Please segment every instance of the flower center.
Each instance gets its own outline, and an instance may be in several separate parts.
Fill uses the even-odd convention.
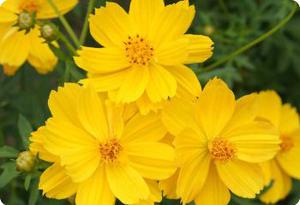
[[[294,142],[293,142],[292,138],[285,136],[281,136],[281,139],[282,141],[280,145],[282,153],[283,152],[287,152],[291,150],[294,146]]]
[[[127,40],[124,42],[126,54],[126,56],[131,64],[142,65],[144,66],[148,64],[152,58],[154,54],[154,50],[152,46],[142,37],[138,35],[137,35],[133,37],[129,36]]]
[[[102,160],[107,163],[111,163],[116,161],[118,159],[119,155],[123,148],[122,147],[117,139],[111,139],[105,143],[101,143],[99,147]]]
[[[19,8],[20,11],[25,11],[33,13],[33,12],[37,12],[39,7],[38,2],[37,4],[37,0],[24,0],[20,3]]]
[[[210,151],[211,157],[215,160],[225,162],[234,158],[236,154],[236,150],[235,148],[228,140],[220,138],[215,138],[212,142],[210,146]]]

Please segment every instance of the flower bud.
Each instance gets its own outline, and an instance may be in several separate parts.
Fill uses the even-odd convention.
[[[52,24],[44,24],[41,28],[41,34],[42,38],[44,38],[47,42],[51,42],[55,40],[57,40],[58,37],[57,30],[56,26]]]
[[[18,157],[16,161],[16,167],[17,171],[24,172],[29,172],[34,168],[35,162],[35,156],[29,151],[26,151],[19,153]]]
[[[34,13],[30,13],[26,11],[24,11],[20,13],[18,17],[18,21],[17,26],[18,26],[20,30],[24,30],[29,31],[30,29],[34,27],[35,21],[35,15]]]

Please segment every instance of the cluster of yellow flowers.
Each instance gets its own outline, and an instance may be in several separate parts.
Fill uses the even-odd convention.
[[[300,130],[299,115],[296,110],[288,104],[283,105],[279,96],[273,91],[265,91],[244,96],[236,100],[234,94],[221,79],[215,78],[209,81],[202,90],[196,75],[185,64],[200,63],[208,59],[212,54],[212,41],[206,36],[185,34],[190,26],[195,14],[195,8],[186,0],[180,1],[175,4],[165,5],[163,0],[132,0],[128,14],[116,3],[107,2],[106,6],[96,10],[89,20],[91,36],[104,47],[99,48],[83,47],[78,51],[78,56],[74,58],[77,65],[88,72],[88,78],[77,83],[67,83],[50,94],[49,105],[52,116],[45,125],[32,134],[30,150],[41,159],[52,164],[41,176],[39,187],[48,198],[64,199],[76,195],[76,205],[113,205],[117,199],[124,204],[152,205],[162,200],[162,195],[171,199],[181,199],[183,205],[195,200],[196,205],[225,205],[229,203],[231,192],[238,196],[248,198],[258,198],[267,203],[274,203],[287,196],[291,188],[291,177],[300,180],[300,140]],[[34,12],[38,19],[56,17],[44,0],[7,0],[0,8],[1,22],[0,38],[0,64],[4,65],[4,71],[8,74],[13,74],[27,59],[41,74],[51,70],[57,60],[46,44],[42,43],[38,27],[20,31],[14,25],[20,22],[21,14]],[[63,14],[77,4],[75,0],[54,1]],[[269,186],[268,190],[260,194],[263,189]]]

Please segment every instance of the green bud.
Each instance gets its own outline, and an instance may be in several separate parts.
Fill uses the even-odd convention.
[[[41,34],[42,38],[44,38],[47,42],[51,42],[58,39],[57,27],[53,24],[49,23],[48,24],[44,24],[41,28]]]
[[[18,21],[17,26],[18,26],[20,30],[24,30],[28,31],[32,28],[34,27],[35,23],[35,15],[34,13],[30,13],[26,11],[24,11],[20,13],[18,17]]]
[[[35,162],[35,156],[29,151],[26,151],[19,153],[18,157],[16,161],[16,167],[17,171],[24,172],[30,172],[34,168]]]

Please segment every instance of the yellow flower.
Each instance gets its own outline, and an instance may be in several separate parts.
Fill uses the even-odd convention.
[[[83,47],[79,52],[79,57],[75,58],[77,65],[88,72],[89,78],[82,81],[85,84],[91,85],[99,91],[109,91],[110,97],[114,102],[121,103],[137,102],[137,104],[145,114],[147,110],[152,109],[156,110],[161,108],[161,103],[175,96],[179,85],[185,88],[197,79],[191,70],[183,64],[199,63],[204,61],[212,55],[212,41],[208,37],[200,35],[185,34],[191,24],[195,14],[194,6],[189,6],[188,0],[180,1],[178,3],[165,6],[163,0],[132,0],[128,14],[116,3],[108,2],[106,6],[96,10],[95,15],[90,16],[90,28],[93,38],[104,47],[102,48]]]
[[[292,187],[292,182],[291,177],[298,179],[300,179],[300,167],[299,163],[300,159],[300,134],[299,115],[296,110],[289,104],[282,104],[280,97],[275,91],[266,91],[259,93],[258,102],[259,109],[258,116],[258,120],[267,120],[273,124],[278,129],[281,141],[280,148],[281,148],[275,159],[263,164],[266,176],[268,182],[273,181],[271,188],[260,197],[263,202],[270,203],[275,203],[280,200],[285,198],[289,193]]]
[[[57,59],[48,46],[41,37],[41,33],[38,26],[34,24],[36,19],[40,20],[53,18],[58,16],[56,14],[46,0],[6,0],[0,7],[0,62],[3,66],[4,73],[8,75],[14,75],[21,65],[27,60],[39,73],[44,74],[52,70],[56,64]],[[75,6],[78,1],[76,0],[55,0],[54,2],[62,13],[66,13]],[[24,29],[20,31],[19,29]]]
[[[167,178],[175,172],[175,167],[174,163],[175,153],[173,148],[165,143],[159,142],[167,133],[158,116],[153,114],[145,116],[134,114],[129,118],[133,110],[123,112],[124,107],[116,106],[106,99],[104,95],[97,94],[93,89],[81,87],[75,84],[67,84],[56,92],[51,93],[49,101],[49,107],[53,116],[47,122],[45,126],[35,133],[35,141],[40,141],[45,150],[51,154],[58,157],[59,161],[46,170],[41,177],[40,187],[46,195],[56,197],[54,193],[72,193],[74,188],[72,185],[62,188],[55,185],[61,183],[61,178],[65,177],[70,178],[72,183],[76,185],[76,205],[96,205],[100,204],[113,205],[117,197],[123,204],[137,204],[149,200],[154,201],[158,199],[152,197],[153,192],[148,180],[159,180]],[[73,188],[66,191],[66,187]],[[49,189],[52,194],[47,194]],[[65,194],[64,198],[69,197]],[[33,148],[38,146],[34,144]]]
[[[183,204],[195,200],[196,204],[216,205],[226,205],[230,199],[230,191],[239,196],[247,198],[253,198],[261,191],[264,186],[264,176],[261,168],[258,163],[271,159],[279,149],[279,145],[280,141],[276,131],[270,123],[261,121],[255,121],[256,112],[255,105],[256,94],[247,95],[241,98],[236,101],[234,95],[224,82],[219,79],[210,80],[200,95],[194,108],[192,117],[195,123],[190,123],[188,127],[175,136],[174,144],[176,149],[178,163],[180,167],[177,185],[177,195],[181,197]],[[178,108],[173,110],[174,113],[179,112]]]

